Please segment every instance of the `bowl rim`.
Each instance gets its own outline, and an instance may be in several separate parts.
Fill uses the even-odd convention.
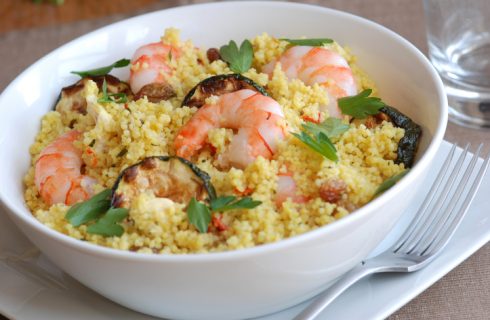
[[[191,7],[256,6],[263,6],[264,10],[277,7],[308,10],[333,14],[357,20],[374,28],[378,31],[386,34],[401,44],[408,50],[417,57],[430,74],[437,88],[437,95],[440,101],[439,108],[441,109],[436,129],[427,149],[410,171],[402,180],[380,196],[356,210],[355,214],[350,214],[336,221],[307,232],[274,242],[246,248],[217,252],[181,254],[165,254],[139,253],[107,247],[76,239],[65,234],[50,228],[35,218],[27,207],[24,208],[31,216],[18,212],[17,207],[0,193],[0,204],[4,205],[8,214],[15,217],[14,222],[20,220],[31,228],[53,240],[78,251],[101,257],[114,258],[127,261],[157,261],[193,263],[198,262],[216,262],[228,260],[242,259],[252,256],[262,255],[295,245],[300,245],[326,232],[332,233],[346,225],[355,223],[370,212],[378,209],[402,190],[407,188],[423,171],[434,157],[443,139],[447,123],[447,100],[442,81],[436,71],[423,53],[407,40],[388,28],[368,19],[346,12],[317,5],[279,1],[241,1],[237,2],[216,2],[187,5],[159,10],[135,16],[103,26],[73,39],[48,53],[28,67],[13,80],[4,90],[0,96],[0,105],[2,104],[6,94],[27,74],[35,67],[49,57],[61,51],[75,43],[107,29],[113,28],[139,19],[172,11],[184,11]]]

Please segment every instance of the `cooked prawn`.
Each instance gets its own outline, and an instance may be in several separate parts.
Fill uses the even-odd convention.
[[[281,68],[289,79],[300,79],[307,85],[312,85],[316,83],[324,87],[329,99],[329,104],[320,107],[321,111],[328,111],[331,117],[341,118],[342,114],[337,104],[337,99],[343,97],[357,94],[357,88],[352,71],[347,62],[341,55],[329,49],[321,47],[299,46],[295,46],[286,50],[277,61],[273,61],[263,67],[262,71],[271,75],[277,62],[281,63]]]
[[[308,202],[309,198],[305,196],[298,194],[297,190],[297,186],[292,174],[290,173],[279,173],[278,176],[276,193],[275,202],[277,207],[281,207],[283,202],[289,198],[292,202],[299,203],[304,203]]]
[[[43,200],[50,205],[57,203],[63,203],[70,205],[82,200],[88,199],[93,193],[92,187],[96,182],[94,178],[81,174],[82,160],[81,155],[81,151],[74,146],[73,142],[77,140],[82,133],[74,130],[63,134],[43,149],[35,165],[35,183]]]
[[[158,84],[166,84],[167,82],[166,77],[171,74],[172,69],[169,65],[169,59],[178,58],[181,54],[180,50],[170,45],[159,42],[147,44],[136,50],[131,60],[131,66],[129,82],[133,93],[138,94],[143,87],[147,85]]]
[[[237,130],[228,148],[221,156],[221,160],[230,165],[239,168],[244,168],[259,156],[270,159],[277,150],[278,141],[282,140],[286,134],[285,127],[280,123],[284,116],[281,106],[273,99],[250,89],[243,89],[234,92],[221,95],[216,103],[203,105],[181,129],[174,142],[175,149],[178,156],[189,158],[198,152],[205,144],[209,131],[214,128],[225,128]]]

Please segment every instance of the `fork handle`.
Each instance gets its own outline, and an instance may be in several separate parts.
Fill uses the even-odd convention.
[[[316,297],[314,302],[312,303],[293,319],[295,320],[313,320],[336,298],[354,283],[366,276],[370,274],[379,272],[381,271],[377,268],[363,262],[362,263],[348,272],[330,287]]]

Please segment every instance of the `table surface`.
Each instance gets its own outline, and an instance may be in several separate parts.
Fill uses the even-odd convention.
[[[109,1],[89,0],[66,0],[62,6],[50,5],[47,0],[42,4],[35,4],[28,0],[1,0],[0,5],[0,61],[4,61],[0,78],[0,92],[4,89],[19,73],[31,64],[60,45],[85,33],[110,23],[146,12],[182,5],[209,2],[209,1],[173,0],[168,1],[148,0],[113,0]],[[487,244],[466,261],[405,306],[388,318],[392,320],[399,319],[488,319],[490,314],[490,297],[488,289],[490,285],[490,245]],[[374,21],[400,34],[420,49],[425,54],[427,50],[422,0],[304,0],[299,2],[317,5],[346,11]],[[462,145],[471,142],[474,146],[490,138],[490,130],[477,130],[465,128],[449,123],[445,139]],[[486,152],[490,152],[490,144],[484,147]]]

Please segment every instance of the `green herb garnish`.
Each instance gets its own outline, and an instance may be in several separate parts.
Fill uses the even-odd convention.
[[[98,218],[105,212],[110,208],[110,202],[109,197],[111,194],[111,189],[107,189],[87,200],[83,202],[73,205],[68,211],[65,217],[73,226],[77,227],[83,224]]]
[[[100,103],[108,103],[113,102],[120,103],[124,103],[128,101],[126,94],[121,92],[122,93],[108,93],[107,90],[107,83],[104,77],[102,88],[102,97],[97,100]]]
[[[340,119],[329,118],[320,124],[309,122],[302,124],[302,130],[299,134],[292,132],[292,134],[306,145],[323,156],[333,161],[339,161],[336,153],[336,149],[329,137],[336,138],[349,129],[348,125],[342,123]]]
[[[129,210],[126,208],[110,208],[97,222],[87,227],[87,232],[92,234],[96,234],[104,236],[121,236],[124,232],[124,228],[117,223],[121,222],[128,214]]]
[[[73,226],[77,227],[83,224],[96,220],[95,223],[88,226],[87,232],[93,234],[97,234],[105,236],[119,236],[123,234],[124,230],[120,225],[116,224],[123,220],[128,214],[128,209],[124,208],[111,208],[110,196],[112,192],[112,189],[106,189],[86,201],[73,205],[68,211],[65,217]]]
[[[187,210],[187,215],[190,223],[196,227],[201,233],[207,232],[209,224],[212,218],[212,212],[220,212],[237,209],[251,209],[256,207],[262,203],[261,201],[256,201],[249,197],[247,197],[237,200],[237,197],[233,196],[221,196],[211,200],[210,206],[198,201],[193,197],[189,203]]]
[[[211,221],[211,212],[208,206],[198,201],[193,197],[190,202],[187,208],[187,215],[190,223],[196,227],[201,233],[207,233],[208,226]]]
[[[309,134],[304,131],[301,131],[300,134],[292,133],[293,135],[313,150],[325,157],[333,161],[339,161],[337,156],[335,147],[328,137],[324,133],[320,132],[313,137]]]
[[[343,97],[338,99],[338,105],[341,110],[343,114],[349,115],[355,118],[363,119],[370,115],[374,115],[379,113],[381,108],[385,107],[385,103],[381,101],[381,99],[377,97],[368,97],[372,93],[372,89],[365,89],[360,93],[354,96]]]
[[[318,124],[311,122],[305,122],[302,126],[305,130],[315,135],[322,132],[331,139],[336,138],[340,136],[350,128],[348,124],[343,123],[341,119],[335,118],[329,118],[322,122],[323,123]]]
[[[214,211],[220,211],[220,212],[237,209],[251,209],[256,207],[262,203],[261,201],[257,201],[252,199],[251,197],[247,197],[237,200],[237,197],[233,196],[221,196],[211,201],[211,210]]]
[[[220,48],[220,54],[222,59],[227,62],[231,70],[236,73],[243,73],[249,70],[251,66],[253,57],[253,49],[252,45],[249,40],[246,39],[241,43],[239,50],[235,41],[231,40],[228,45],[225,45]]]
[[[102,76],[107,74],[115,68],[119,68],[128,66],[130,64],[130,60],[128,59],[121,59],[110,65],[103,67],[95,69],[84,71],[73,71],[70,73],[76,74],[83,78],[83,77],[96,76]]]
[[[379,185],[373,196],[373,198],[375,198],[393,186],[409,172],[409,170],[407,169],[387,179],[382,183]]]
[[[322,46],[326,44],[333,43],[333,40],[328,38],[322,38],[302,39],[290,39],[282,38],[278,40],[286,41],[292,45],[295,46]]]
[[[115,156],[117,157],[121,157],[125,155],[127,155],[125,154],[129,151],[125,148],[124,148]]]

